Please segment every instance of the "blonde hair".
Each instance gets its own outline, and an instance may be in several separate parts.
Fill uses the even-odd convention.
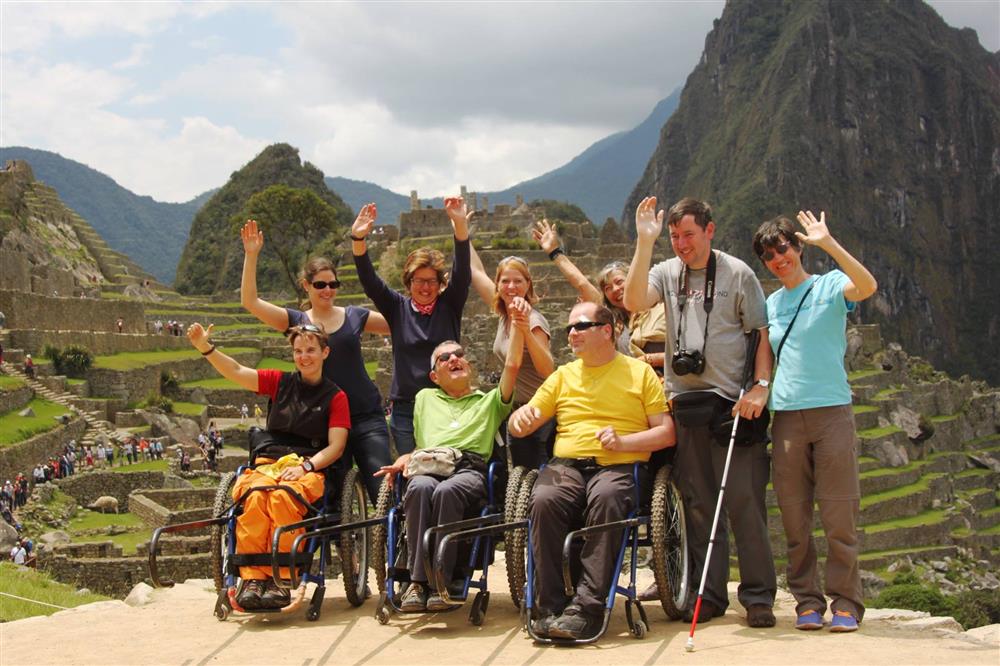
[[[627,277],[629,266],[621,261],[612,261],[604,266],[598,274],[597,281],[598,287],[601,292],[604,306],[614,315],[616,337],[620,334],[624,327],[627,326],[630,315],[627,310],[612,303],[606,295],[605,288],[612,282],[614,274],[620,272]]]
[[[432,268],[437,274],[437,278],[442,289],[448,285],[445,272],[445,256],[438,250],[426,247],[422,247],[410,252],[404,264],[402,278],[404,286],[409,290],[415,272],[423,268]]]
[[[528,284],[527,291],[524,298],[530,305],[536,303],[538,299],[534,291],[533,281],[529,267],[526,260],[520,257],[514,256],[509,256],[500,260],[497,266],[495,274],[493,302],[492,306],[494,311],[503,318],[507,318],[506,304],[500,296],[499,287],[499,282],[502,272],[508,268],[512,268],[522,274]]]

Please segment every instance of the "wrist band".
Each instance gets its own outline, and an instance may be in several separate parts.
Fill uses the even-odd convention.
[[[549,259],[554,261],[557,256],[562,255],[566,255],[561,246],[551,251],[548,255]]]
[[[350,237],[352,241],[358,242],[362,242],[366,241],[364,237],[357,237],[352,234],[351,233]]]
[[[202,356],[207,356],[216,351],[216,346],[212,345],[210,349],[206,351],[202,352],[200,352]]]

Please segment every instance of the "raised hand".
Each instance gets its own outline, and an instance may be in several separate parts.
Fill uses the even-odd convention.
[[[825,220],[825,212],[822,210],[818,221],[811,211],[798,211],[797,218],[806,233],[796,232],[796,236],[804,243],[821,247],[823,247],[831,241],[832,237],[827,227]]]
[[[186,334],[189,340],[196,349],[201,352],[207,351],[211,347],[210,340],[211,331],[215,324],[210,324],[206,330],[200,323],[194,322],[187,329]]]
[[[240,234],[245,253],[249,255],[258,255],[262,248],[264,243],[263,232],[259,230],[257,221],[249,218],[241,229]]]
[[[468,219],[469,215],[465,199],[460,196],[455,197],[447,197],[444,201],[444,208],[453,225],[458,224],[468,224]]]
[[[560,241],[555,227],[549,223],[546,218],[536,222],[532,232],[532,236],[545,252],[550,253],[560,246]]]
[[[515,297],[508,307],[508,313],[511,319],[512,325],[518,328],[526,335],[530,334],[530,316],[532,308],[529,302],[521,297]]]
[[[637,238],[648,240],[654,240],[661,235],[664,218],[664,211],[661,209],[658,213],[656,210],[657,199],[654,195],[643,199],[638,206],[635,213]]]
[[[351,228],[351,236],[358,238],[366,238],[372,230],[377,217],[377,210],[374,202],[363,205],[359,213]]]

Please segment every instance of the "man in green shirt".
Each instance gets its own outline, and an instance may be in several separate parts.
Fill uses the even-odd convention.
[[[486,498],[485,462],[491,457],[495,433],[512,408],[513,391],[523,355],[524,331],[513,326],[506,361],[498,386],[487,393],[471,388],[472,369],[463,349],[457,342],[447,341],[438,345],[432,355],[429,377],[438,387],[423,389],[417,393],[414,408],[414,430],[417,450],[448,446],[462,452],[462,457],[451,476],[444,477],[421,474],[407,477],[403,503],[406,525],[408,560],[411,584],[401,599],[400,607],[404,612],[437,611],[449,608],[439,594],[428,592],[428,572],[424,570],[423,534],[430,527],[461,520],[469,507],[481,504]],[[405,470],[412,454],[403,454],[390,466],[383,467],[375,476],[389,475],[390,483],[396,474]],[[443,569],[448,572],[454,569],[456,550],[452,547],[446,554]]]

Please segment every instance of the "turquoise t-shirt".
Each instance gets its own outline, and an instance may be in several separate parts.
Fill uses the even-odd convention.
[[[769,407],[772,411],[805,409],[851,404],[851,393],[844,364],[846,349],[846,316],[857,305],[844,297],[843,290],[849,279],[841,270],[834,270],[823,275],[811,277],[790,291],[783,288],[768,296],[766,304],[770,343],[775,354],[802,298],[810,284],[816,283],[805,301],[783,348],[770,393]]]
[[[495,435],[501,423],[512,410],[513,400],[504,404],[498,387],[486,393],[475,391],[461,398],[453,398],[439,388],[424,388],[417,393],[414,409],[414,433],[418,449],[445,446],[477,453],[486,459],[490,458]]]

